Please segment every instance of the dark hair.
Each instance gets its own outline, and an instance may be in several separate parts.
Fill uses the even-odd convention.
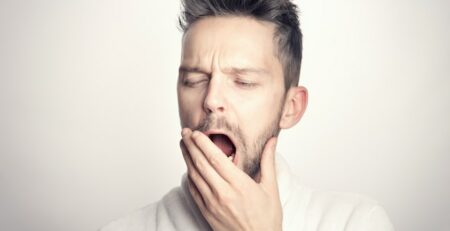
[[[299,21],[297,13],[297,7],[289,0],[182,0],[183,9],[179,17],[179,23],[182,30],[186,32],[194,22],[202,18],[210,16],[226,16],[230,15],[241,16],[249,16],[259,20],[271,22],[276,25],[276,30],[274,38],[278,45],[277,56],[283,66],[285,89],[298,85],[302,55],[302,34],[299,25]]]

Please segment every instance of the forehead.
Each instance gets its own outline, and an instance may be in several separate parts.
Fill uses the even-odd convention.
[[[233,16],[220,16],[218,17],[208,17],[201,19],[193,24],[186,32],[183,38],[182,66],[192,66],[204,68],[213,68],[214,64],[223,67],[254,67],[256,68],[270,66],[279,62],[275,55],[274,39],[275,24],[258,20],[249,17]]]

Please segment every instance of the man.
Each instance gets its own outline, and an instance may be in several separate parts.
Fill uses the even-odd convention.
[[[177,88],[180,118],[182,127],[180,146],[188,170],[180,187],[172,190],[160,201],[133,213],[108,225],[103,230],[254,230],[334,230],[392,230],[392,226],[383,209],[375,202],[362,196],[340,193],[320,192],[301,186],[290,173],[286,164],[281,157],[276,157],[275,151],[277,139],[280,129],[287,129],[298,123],[306,108],[308,95],[306,88],[298,86],[301,58],[302,38],[295,6],[289,0],[184,0],[180,23],[184,32]]]

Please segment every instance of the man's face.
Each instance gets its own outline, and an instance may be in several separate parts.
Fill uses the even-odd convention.
[[[204,132],[229,158],[237,166],[253,177],[259,172],[260,155],[265,144],[269,138],[278,134],[280,116],[284,101],[284,83],[282,66],[275,54],[277,48],[274,42],[274,36],[275,26],[271,23],[259,21],[246,17],[208,17],[195,22],[184,35],[179,78],[177,88],[180,118],[182,127],[187,127]]]

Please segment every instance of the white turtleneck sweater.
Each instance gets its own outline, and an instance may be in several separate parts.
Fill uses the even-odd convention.
[[[354,194],[313,190],[300,184],[294,175],[290,171],[285,161],[277,155],[276,164],[277,175],[280,198],[283,210],[283,230],[290,231],[385,231],[394,231],[393,227],[384,210],[376,201],[360,195]],[[136,211],[122,218],[112,222],[99,231],[164,231],[181,230],[185,231],[196,230],[211,230],[210,226],[203,217],[191,196],[187,187],[186,175],[184,175],[180,187],[174,188],[159,201]]]

